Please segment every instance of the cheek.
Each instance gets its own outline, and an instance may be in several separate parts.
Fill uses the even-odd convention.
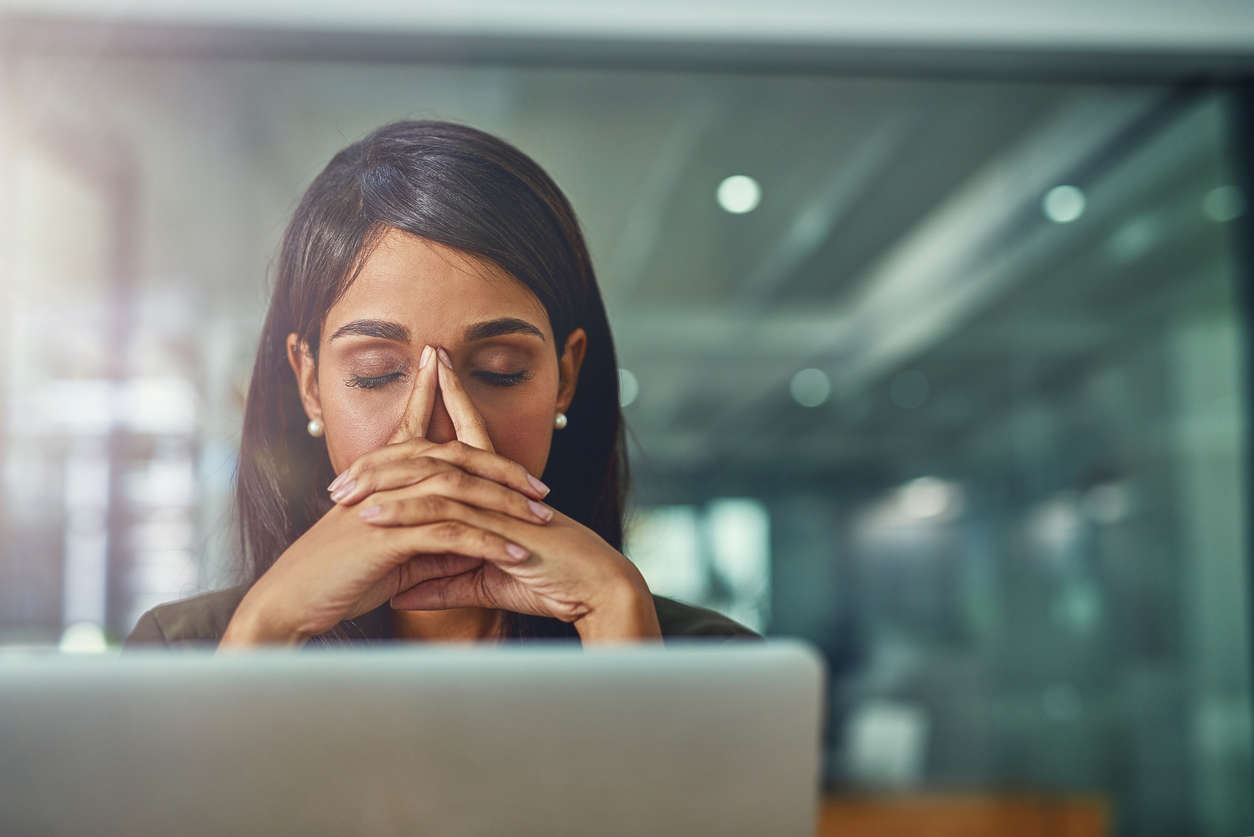
[[[341,472],[363,455],[385,445],[395,425],[394,416],[404,405],[397,406],[394,401],[404,401],[404,395],[379,392],[360,392],[333,381],[320,383],[321,403],[326,429],[325,439],[331,464],[336,474]]]
[[[526,393],[508,394],[508,390],[496,395],[481,397],[477,403],[497,453],[522,465],[535,475],[542,474],[549,452],[553,432],[555,388],[543,387]]]

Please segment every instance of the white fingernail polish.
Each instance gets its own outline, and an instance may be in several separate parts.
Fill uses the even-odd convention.
[[[529,473],[527,477],[530,484],[536,491],[540,492],[542,497],[547,495],[550,491],[550,488],[544,483]]]
[[[425,345],[420,358],[419,368],[425,368],[431,357],[432,349],[430,345]]]

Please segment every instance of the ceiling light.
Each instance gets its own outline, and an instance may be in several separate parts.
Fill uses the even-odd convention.
[[[1077,219],[1083,214],[1086,204],[1084,193],[1075,186],[1061,185],[1050,190],[1045,196],[1042,202],[1043,211],[1047,218],[1056,223],[1069,223]]]
[[[759,205],[761,198],[761,189],[758,183],[752,178],[745,175],[734,175],[726,178],[719,184],[716,194],[719,205],[726,211],[733,214],[742,214],[752,211]]]
[[[821,370],[814,368],[808,368],[798,371],[792,378],[790,384],[790,390],[793,397],[800,405],[808,407],[816,407],[826,402],[831,392],[831,386],[828,376]]]

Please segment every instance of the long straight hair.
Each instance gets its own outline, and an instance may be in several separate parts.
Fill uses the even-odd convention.
[[[391,122],[338,152],[306,190],[284,234],[274,286],[260,340],[246,401],[235,494],[240,540],[242,581],[255,582],[285,550],[333,506],[323,489],[335,476],[323,441],[309,436],[296,382],[287,361],[285,340],[293,331],[316,352],[327,313],[355,279],[374,246],[391,227],[491,260],[535,293],[549,317],[559,355],[570,332],[581,326],[587,334],[587,346],[566,429],[555,433],[543,479],[552,489],[545,501],[596,532],[614,548],[622,549],[623,511],[629,480],[619,396],[617,361],[601,294],[579,224],[565,195],[535,161],[502,139],[463,124],[425,120]],[[577,637],[573,627],[559,619],[506,612],[506,637]],[[356,622],[345,622],[319,640],[379,636],[386,618],[386,604],[361,621],[374,626],[368,633]]]

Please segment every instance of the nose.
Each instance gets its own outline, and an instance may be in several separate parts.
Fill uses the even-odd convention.
[[[426,436],[429,441],[439,443],[455,440],[457,436],[455,427],[444,403],[441,391],[437,390]]]

